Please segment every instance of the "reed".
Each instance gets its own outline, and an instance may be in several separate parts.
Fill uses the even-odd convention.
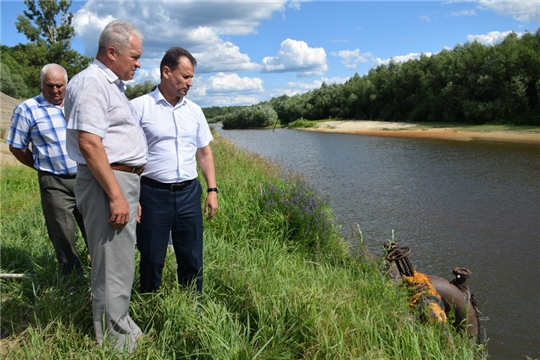
[[[3,168],[1,174],[0,273],[25,273],[25,278],[1,278],[1,335],[0,358],[7,359],[238,359],[465,359],[481,358],[484,350],[449,327],[421,323],[409,309],[406,290],[395,285],[382,274],[380,263],[366,260],[362,251],[351,251],[334,222],[328,201],[311,189],[301,177],[284,173],[279,167],[260,157],[237,149],[225,139],[218,137],[212,144],[220,190],[218,215],[205,223],[205,253],[204,294],[199,298],[176,285],[174,253],[168,252],[161,290],[153,295],[139,294],[137,280],[132,295],[131,315],[146,333],[133,354],[113,353],[107,345],[100,347],[94,343],[89,279],[72,276],[63,278],[58,275],[54,253],[46,233],[39,203],[39,193],[35,172],[20,166]],[[88,273],[90,265],[83,240],[79,238],[78,247]]]

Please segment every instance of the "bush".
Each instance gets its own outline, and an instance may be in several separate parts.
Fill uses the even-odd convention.
[[[271,184],[267,184],[263,187],[261,200],[262,204],[261,208],[272,215],[277,213],[284,218],[288,231],[288,240],[301,245],[308,249],[312,249],[319,248],[327,244],[329,240],[338,236],[339,230],[334,221],[330,205],[329,200],[314,190],[302,179],[294,178],[282,186]]]
[[[20,74],[12,73],[10,69],[6,64],[2,63],[1,68],[0,79],[2,80],[0,83],[0,91],[14,98],[22,98],[26,96],[28,92],[28,89],[25,83],[23,78]]]
[[[278,115],[271,105],[264,104],[266,105],[255,105],[243,108],[231,114],[226,115],[222,120],[223,128],[226,129],[235,129],[258,128],[273,126],[278,120]]]
[[[302,118],[292,122],[287,125],[288,128],[307,128],[314,127],[316,124],[316,122],[306,120]]]

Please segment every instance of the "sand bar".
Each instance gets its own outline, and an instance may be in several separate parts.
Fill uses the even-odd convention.
[[[415,124],[395,122],[360,120],[345,120],[341,121],[331,121],[318,123],[315,127],[309,128],[303,128],[299,130],[322,132],[352,134],[374,136],[407,137],[414,138],[426,138],[441,139],[463,141],[484,141],[507,142],[527,144],[540,146],[540,132],[498,131],[468,131],[455,128],[424,128],[422,124]]]

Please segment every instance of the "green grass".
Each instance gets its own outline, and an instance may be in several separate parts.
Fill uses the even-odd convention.
[[[316,127],[316,126],[318,122],[316,121],[311,121],[303,119],[299,119],[287,124],[287,128],[291,128],[289,129],[296,128],[309,128]]]
[[[20,279],[4,278],[0,279],[2,306],[0,359],[11,359],[268,359],[481,359],[483,349],[446,326],[423,324],[409,309],[406,291],[382,275],[380,264],[366,261],[361,252],[352,252],[334,224],[328,202],[297,177],[286,174],[263,158],[236,149],[227,141],[219,137],[212,143],[219,187],[219,215],[205,223],[205,263],[204,292],[200,304],[191,293],[176,286],[174,253],[168,252],[161,290],[156,295],[139,294],[137,280],[134,286],[130,314],[146,333],[132,355],[112,353],[109,346],[98,347],[93,338],[89,279],[76,277],[60,278],[57,273],[55,256],[45,230],[39,202],[39,192],[35,172],[25,167],[12,167],[1,169],[1,258],[0,273],[24,273],[28,276]],[[79,250],[88,273],[89,263],[83,241],[79,239]]]

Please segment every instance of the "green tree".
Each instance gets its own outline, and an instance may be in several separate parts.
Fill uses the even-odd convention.
[[[12,74],[10,68],[4,63],[0,63],[0,91],[14,98],[24,98],[28,90],[24,82],[23,77],[19,74]]]
[[[222,119],[223,129],[235,129],[258,128],[270,126],[274,125],[278,120],[278,116],[276,112],[269,103],[263,103],[261,104],[245,107],[233,113],[227,115]]]
[[[71,24],[73,20],[73,13],[68,11],[72,3],[71,0],[40,0],[36,2],[35,0],[25,0],[24,2],[28,7],[28,11],[23,11],[24,15],[18,15],[15,25],[19,33],[23,33],[31,42],[45,41],[50,46],[57,44],[70,44],[70,39],[75,35],[75,31]],[[56,23],[60,14],[60,24]]]
[[[85,68],[92,59],[82,55],[71,48],[71,40],[75,35],[75,31],[72,25],[74,14],[68,11],[73,1],[69,0],[25,0],[28,10],[19,15],[15,24],[17,31],[27,37],[30,43],[17,45],[12,55],[19,63],[29,67],[28,74],[23,74],[29,89],[40,89],[39,69],[47,63],[56,63],[62,65],[66,70],[70,78]]]
[[[132,85],[127,85],[125,92],[126,97],[130,100],[149,93],[157,86],[151,81],[147,79],[144,83],[131,86]]]

